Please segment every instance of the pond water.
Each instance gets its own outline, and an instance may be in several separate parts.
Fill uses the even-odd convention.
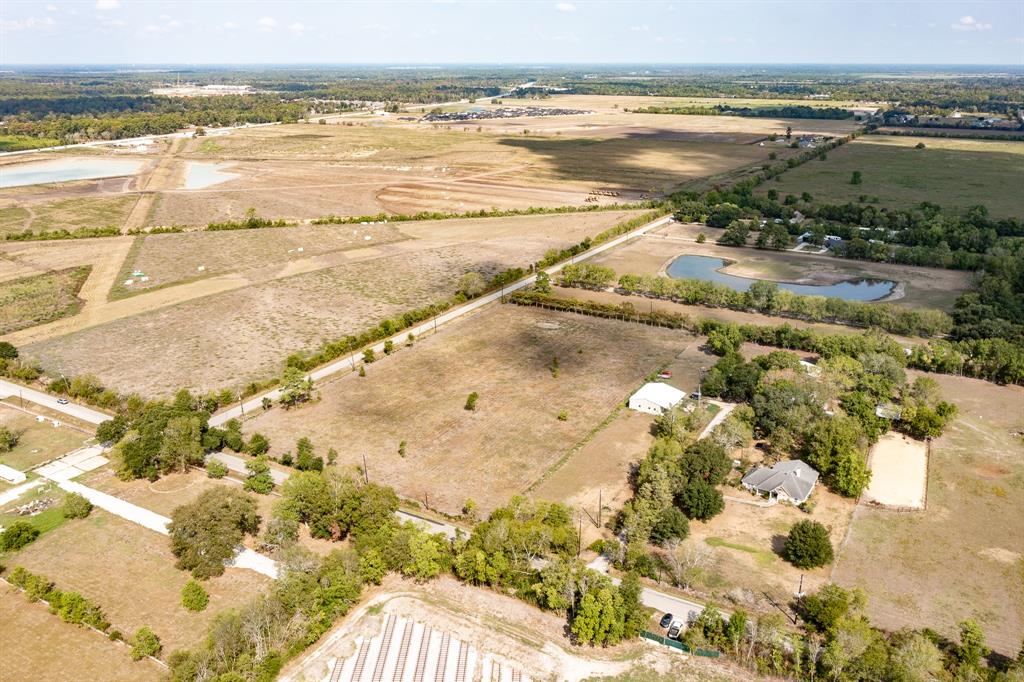
[[[228,181],[240,176],[236,173],[223,172],[228,164],[201,162],[187,162],[184,189],[201,189]]]
[[[144,162],[140,160],[100,158],[62,158],[53,160],[19,163],[0,167],[0,188],[16,187],[39,184],[122,176],[135,174],[142,166]]]
[[[800,295],[817,295],[857,301],[873,301],[884,297],[891,293],[895,286],[895,282],[885,280],[859,279],[828,285],[812,285],[777,282],[778,287]],[[667,268],[667,274],[672,278],[706,280],[727,286],[735,291],[747,291],[751,284],[759,280],[732,275],[719,271],[727,262],[719,258],[703,256],[684,255],[675,259]]]

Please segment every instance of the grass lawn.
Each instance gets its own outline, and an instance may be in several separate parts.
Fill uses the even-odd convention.
[[[1019,190],[1020,178],[1024,176],[1024,145],[1011,141],[952,139],[900,136],[864,136],[829,153],[826,161],[813,161],[782,174],[780,182],[765,183],[757,190],[762,193],[776,188],[781,195],[808,192],[819,202],[837,203],[856,202],[859,196],[878,197],[879,206],[905,208],[927,201],[949,208],[961,208],[982,203],[994,217],[1024,217],[1024,196]],[[863,180],[861,185],[850,185],[852,172],[862,171]],[[914,149],[919,142],[925,144],[925,149]]]
[[[54,427],[50,421],[38,422],[35,417],[0,403],[0,426],[4,426],[14,432],[20,434],[18,444],[9,452],[0,454],[0,463],[24,471],[61,456],[81,446],[88,436],[80,431],[63,426]]]
[[[5,505],[5,511],[0,512],[0,526],[6,527],[17,521],[27,522],[40,531],[40,537],[36,542],[47,534],[63,525],[67,521],[61,511],[61,506],[65,493],[53,483],[45,483],[23,494],[20,498]],[[53,505],[47,509],[34,515],[21,515],[14,513],[13,509],[39,499],[53,499]],[[8,553],[4,558],[3,564],[9,566],[18,553]]]
[[[5,334],[72,315],[80,309],[82,302],[77,295],[91,271],[91,266],[81,266],[8,281],[0,283],[0,334]]]

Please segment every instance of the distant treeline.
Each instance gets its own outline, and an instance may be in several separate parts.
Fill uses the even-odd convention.
[[[735,107],[723,104],[709,107],[692,106],[688,107],[672,107],[654,106],[630,110],[636,113],[714,116],[723,115],[760,118],[821,119],[850,119],[854,117],[854,113],[846,109],[834,107],[818,107],[802,105],[774,106],[757,108]]]

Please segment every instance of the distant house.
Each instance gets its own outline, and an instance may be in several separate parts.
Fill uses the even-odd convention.
[[[667,384],[651,382],[646,384],[629,398],[629,408],[636,411],[657,415],[663,414],[682,401],[686,396],[683,392]]]
[[[834,235],[825,235],[823,241],[825,248],[832,248],[843,243],[842,237]]]
[[[889,402],[888,404],[879,404],[876,406],[875,413],[877,417],[890,420],[891,421],[901,419],[902,411],[900,407]]]
[[[757,467],[746,475],[741,482],[744,487],[753,492],[767,495],[772,498],[799,505],[807,501],[819,477],[818,472],[801,460],[785,460],[777,463],[771,467]]]

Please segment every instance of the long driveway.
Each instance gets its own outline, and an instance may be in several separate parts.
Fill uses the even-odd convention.
[[[39,405],[55,410],[89,423],[97,425],[112,418],[110,415],[80,404],[72,403],[62,404],[58,402],[58,397],[27,387],[1,379],[0,380],[0,398],[15,397],[21,397]]]
[[[391,341],[397,345],[403,344],[409,333],[419,336],[501,299],[507,295],[525,288],[535,282],[537,275],[530,275],[508,285],[500,290],[489,293],[446,312],[431,320],[397,334],[371,347],[375,354],[382,354],[386,341]],[[275,389],[250,399],[240,406],[236,405],[212,416],[209,422],[211,426],[221,426],[229,420],[243,416],[246,411],[252,413],[262,408],[262,401],[265,397],[275,402],[281,397],[282,389]],[[569,263],[580,262],[671,222],[671,216],[665,216],[593,248],[586,252],[570,259]],[[312,380],[317,381],[342,371],[349,371],[362,362],[362,350],[335,361],[306,375]],[[543,271],[550,275],[556,274],[565,266],[564,262],[548,267]]]

